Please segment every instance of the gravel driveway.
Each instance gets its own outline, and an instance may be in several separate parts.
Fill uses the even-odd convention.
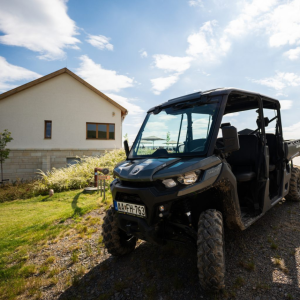
[[[100,229],[88,238],[78,238],[76,233],[64,237],[55,243],[47,245],[43,252],[33,256],[30,262],[38,265],[50,255],[55,255],[56,259],[52,268],[59,268],[56,285],[42,287],[42,299],[116,299],[243,299],[247,300],[280,299],[300,299],[300,203],[281,202],[272,209],[262,218],[245,231],[237,232],[226,231],[225,243],[226,247],[226,267],[227,271],[226,284],[227,288],[222,295],[206,295],[200,290],[197,277],[196,258],[196,253],[195,249],[173,244],[162,247],[155,246],[141,241],[135,251],[126,257],[115,258],[106,253],[99,245]],[[78,261],[71,263],[72,251],[75,247],[79,252]],[[98,210],[91,213],[86,219],[93,217],[103,217],[103,211]]]

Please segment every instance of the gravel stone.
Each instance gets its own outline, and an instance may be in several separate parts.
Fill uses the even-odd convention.
[[[38,270],[49,256],[55,256],[55,262],[49,266],[51,270],[55,268],[59,271],[54,277],[57,282],[43,286],[39,290],[41,299],[45,300],[90,299],[140,300],[145,299],[170,299],[174,300],[189,299],[202,299],[207,300],[212,298],[201,290],[198,280],[196,252],[193,247],[176,244],[168,244],[163,247],[154,245],[139,240],[135,252],[120,258],[115,258],[108,254],[98,241],[101,234],[101,225],[98,223],[87,228],[93,228],[97,231],[89,235],[83,236],[72,230],[69,236],[59,238],[55,241],[50,241],[37,253],[29,253],[28,264],[34,264]],[[300,275],[300,203],[286,201],[274,207],[245,231],[231,231],[225,228],[226,289],[221,295],[214,295],[213,299],[262,300],[273,300],[286,299],[290,295],[295,299],[300,299],[300,283],[298,279]],[[88,222],[87,217],[94,217],[103,219],[104,213],[103,209],[98,209],[84,216],[81,222]],[[71,263],[71,256],[75,248],[79,256],[78,262]],[[34,278],[40,277],[47,282],[49,273],[42,274],[36,273]],[[281,258],[282,265],[275,264],[275,258]],[[76,282],[72,279],[76,274],[80,274]],[[270,248],[272,243],[277,244],[277,249]],[[18,299],[25,300],[25,296],[20,295]],[[246,267],[252,264],[254,269]],[[236,282],[243,282],[239,286]]]

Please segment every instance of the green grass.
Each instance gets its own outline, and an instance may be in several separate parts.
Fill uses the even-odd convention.
[[[56,238],[61,232],[66,231],[70,228],[76,226],[80,219],[80,216],[92,210],[100,207],[100,205],[105,206],[111,203],[111,196],[108,192],[108,199],[103,203],[101,202],[98,194],[91,194],[83,193],[81,189],[66,192],[56,193],[51,198],[48,196],[39,196],[24,200],[17,200],[9,202],[0,203],[0,299],[14,299],[16,295],[24,292],[25,288],[26,278],[34,272],[32,266],[26,267],[26,262],[28,258],[28,252],[33,251],[37,252],[43,243]],[[75,222],[68,225],[64,224],[68,218],[73,218]],[[50,264],[55,260],[52,256],[46,263]]]

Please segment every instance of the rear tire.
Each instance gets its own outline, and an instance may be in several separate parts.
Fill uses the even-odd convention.
[[[224,231],[222,213],[212,208],[201,213],[198,224],[197,254],[198,260],[198,268],[200,284],[203,289],[209,291],[217,291],[222,289],[226,286],[224,282],[225,276],[225,262],[224,239]]]
[[[104,218],[104,222],[102,226],[102,230],[103,240],[105,246],[108,252],[114,256],[122,256],[127,254],[131,252],[135,249],[137,239],[131,235],[127,235],[125,232],[118,228],[116,213],[112,207],[107,210]]]
[[[291,176],[290,183],[289,192],[285,197],[287,201],[292,201],[299,202],[300,200],[300,172],[299,168],[295,167],[293,167],[291,172]]]

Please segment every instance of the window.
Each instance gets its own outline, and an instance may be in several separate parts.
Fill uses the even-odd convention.
[[[52,137],[52,121],[45,121],[44,136],[45,139],[51,139]]]
[[[86,139],[91,139],[110,140],[114,140],[115,138],[115,124],[92,123],[86,123]]]
[[[74,157],[68,157],[66,158],[67,162],[67,165],[74,165],[80,162],[81,160],[80,158]]]
[[[274,119],[275,118],[277,117],[277,111],[273,109],[269,109],[265,108],[263,110],[264,118],[266,118],[266,116],[269,120],[270,121],[273,119],[273,121],[268,124],[265,129],[265,133],[267,134],[269,133],[276,134],[276,130],[277,124],[278,119]]]
[[[211,115],[196,113],[192,113],[191,118],[192,118],[193,134],[193,138],[194,140],[199,139],[207,139],[210,129],[212,123],[212,119]]]

